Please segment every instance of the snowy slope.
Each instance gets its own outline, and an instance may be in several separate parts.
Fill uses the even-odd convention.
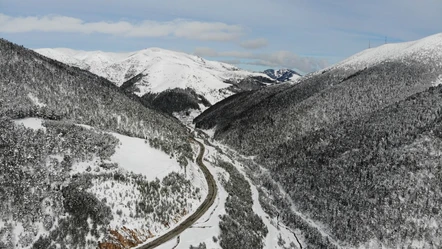
[[[73,50],[67,49],[42,49],[38,51],[37,52],[45,56],[56,60],[65,63],[69,65],[78,67],[82,69],[88,70],[89,66],[85,63],[78,59],[73,56],[75,52]]]
[[[421,63],[434,63],[434,66],[438,67],[442,67],[442,32],[416,41],[406,42],[402,43],[386,44],[375,48],[371,48],[354,55],[331,67],[325,70],[336,68],[353,69],[360,69],[364,67],[372,66],[385,61],[401,61],[407,59],[415,60]]]
[[[98,51],[91,51],[75,50],[67,48],[58,48],[54,49],[50,48],[43,48],[41,49],[36,49],[35,51],[45,56],[72,66],[75,66],[85,70],[88,70],[98,75],[103,76],[100,72],[102,72],[104,68],[130,55],[129,53],[110,53]]]
[[[153,148],[143,139],[125,136],[117,133],[113,133],[111,134],[120,140],[120,144],[115,153],[111,158],[111,162],[116,162],[121,167],[129,171],[146,176],[147,180],[155,180],[155,178],[163,179],[167,175],[172,172],[180,172],[181,168],[177,163],[176,160],[159,150]]]
[[[161,92],[168,89],[179,88],[191,88],[208,99],[212,104],[234,93],[227,91],[218,91],[231,85],[223,82],[227,80],[237,81],[248,76],[259,76],[268,77],[264,74],[260,73],[253,73],[239,69],[234,66],[220,62],[208,61],[200,57],[178,52],[156,48],[150,48],[130,53],[110,53],[98,51],[78,51],[62,48],[51,49],[48,48],[44,49],[37,49],[36,52],[67,64],[79,67],[106,78],[120,86],[126,81],[139,74],[144,76],[134,84],[136,94],[141,96],[148,92]]]
[[[69,185],[73,178],[77,178],[84,174],[90,174],[95,175],[85,190],[100,200],[104,200],[110,209],[112,217],[108,226],[104,229],[105,233],[97,237],[91,235],[87,236],[88,241],[84,248],[96,248],[100,241],[107,241],[119,245],[111,235],[112,231],[120,233],[127,241],[134,240],[138,243],[154,238],[166,232],[193,213],[201,204],[207,194],[207,185],[203,174],[195,162],[191,162],[186,169],[182,168],[174,157],[169,156],[165,153],[150,146],[146,140],[109,132],[113,136],[119,140],[114,153],[109,159],[103,160],[97,155],[91,158],[74,162],[69,172],[70,177],[64,182],[64,186]],[[140,213],[137,203],[148,203],[142,199],[143,193],[140,192],[140,181],[152,183],[157,181],[159,187],[165,189],[169,188],[169,192],[158,190],[157,200],[151,200],[150,205],[156,208],[167,205],[175,207],[178,211],[171,215],[164,212],[165,219],[159,218],[155,212]],[[0,227],[3,228],[6,221],[13,224],[13,238],[17,240],[17,248],[31,248],[32,242],[25,246],[26,241],[32,239],[31,242],[35,241],[40,237],[30,228],[39,226],[38,235],[48,236],[51,232],[37,222],[33,224],[22,224],[13,220],[0,219]],[[46,132],[43,119],[37,118],[25,118],[13,120],[16,125],[36,130],[42,130]],[[189,182],[190,186],[173,185],[167,187],[163,180],[174,173],[179,173]],[[61,154],[52,155],[47,160],[63,161],[65,157]],[[82,127],[95,132],[103,132],[88,125],[77,124]],[[51,213],[55,220],[60,220],[63,216]],[[114,178],[114,174],[125,176],[121,179]],[[55,222],[53,230],[57,228],[59,223]],[[0,233],[0,242],[3,238],[4,234]],[[197,151],[199,147],[195,145],[193,149]],[[50,196],[48,191],[48,199],[56,199]],[[104,167],[104,162],[109,167]],[[27,240],[21,239],[27,236]],[[65,215],[63,209],[61,214]],[[170,191],[173,186],[174,191]]]

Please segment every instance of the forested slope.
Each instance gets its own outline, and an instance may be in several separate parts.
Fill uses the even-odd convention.
[[[127,94],[107,80],[88,72],[51,60],[32,51],[0,39],[0,248],[125,248],[129,245],[134,246],[163,231],[197,206],[203,195],[192,177],[197,178],[188,165],[193,160],[194,152],[188,139],[189,134],[186,128],[175,119],[166,114],[144,107],[139,97]],[[149,175],[131,172],[122,165],[134,162],[134,154],[120,155],[128,150],[154,156],[136,164],[148,169]],[[158,179],[154,173],[155,166],[157,171],[168,172]],[[187,175],[181,173],[187,167]]]
[[[441,86],[434,87],[442,82],[442,35],[436,35],[410,44],[390,45],[364,52],[326,70],[307,76],[294,85],[285,85],[239,94],[218,103],[195,119],[196,127],[207,129],[215,128],[214,138],[224,142],[245,154],[257,156],[255,161],[268,169],[272,178],[284,188],[301,212],[319,222],[341,246],[355,247],[359,245],[397,247],[409,245],[413,248],[437,248],[441,246],[439,208],[441,197],[440,133],[442,104]],[[260,184],[277,200],[279,194],[274,184],[263,178]],[[286,208],[282,218],[290,222],[291,213]],[[372,57],[387,53],[379,58]],[[395,52],[386,53],[393,48]]]
[[[259,152],[263,144],[272,145],[291,138],[305,135],[313,131],[344,120],[354,119],[371,112],[385,107],[415,93],[423,91],[433,85],[442,72],[441,68],[430,67],[426,65],[411,61],[410,63],[400,62],[387,62],[365,69],[357,71],[338,68],[305,78],[295,85],[278,85],[273,87],[246,93],[239,96],[234,96],[215,105],[194,120],[198,128],[208,129],[218,126],[214,137],[229,143],[247,153],[255,154]]]
[[[192,110],[200,110],[200,106],[204,107],[208,107],[211,105],[203,96],[199,95],[193,90],[189,88],[184,89],[176,88],[174,89],[169,89],[159,93],[147,93],[141,97],[142,101],[145,106],[150,107],[154,109],[159,110],[172,116],[173,113],[178,112],[189,112]]]
[[[165,151],[171,154],[173,150],[186,152],[183,148],[188,148],[187,131],[181,124],[174,119],[159,112],[143,107],[140,100],[135,96],[128,97],[123,91],[107,80],[86,71],[71,67],[4,40],[0,40],[0,91],[0,114],[15,118],[34,116],[52,119],[68,119],[81,124],[86,124],[103,129],[143,138],[159,138]]]
[[[376,239],[391,247],[421,241],[426,246],[441,246],[439,227],[442,223],[439,213],[439,207],[442,201],[442,192],[440,187],[442,169],[440,164],[442,144],[441,134],[442,120],[442,86],[409,97],[405,100],[357,120],[348,121],[314,132],[308,136],[281,143],[278,147],[266,150],[261,156],[262,161],[272,172],[276,180],[282,184],[295,201],[300,210],[309,214],[315,219],[327,225],[338,240],[354,245]]]

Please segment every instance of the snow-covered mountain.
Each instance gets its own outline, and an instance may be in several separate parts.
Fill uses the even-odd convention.
[[[378,64],[383,62],[394,61],[414,61],[427,64],[430,63],[437,67],[442,67],[442,32],[419,40],[409,42],[386,44],[378,47],[367,49],[348,58],[324,70],[327,70],[335,68],[352,69],[360,69]]]
[[[213,104],[233,94],[234,93],[226,89],[232,85],[224,82],[236,82],[249,76],[259,76],[268,77],[264,74],[247,72],[229,64],[213,61],[209,61],[197,56],[187,54],[158,48],[150,48],[134,52],[126,53],[111,53],[99,51],[80,51],[63,48],[46,48],[34,50],[37,52],[48,57],[73,66],[76,66],[108,79],[119,86],[137,75],[137,80],[133,82],[131,87],[137,95],[141,96],[149,92],[158,93],[168,89],[181,88],[190,88],[207,99],[211,103]]]
[[[277,70],[273,69],[268,69],[263,72],[263,73],[267,75],[271,78],[280,82],[293,81],[294,81],[300,78],[301,76],[300,74],[293,70],[289,69],[281,69]]]

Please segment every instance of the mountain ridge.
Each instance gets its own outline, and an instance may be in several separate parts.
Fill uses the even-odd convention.
[[[154,93],[158,93],[168,89],[180,88],[182,89],[191,88],[197,93],[203,96],[212,104],[234,93],[228,90],[224,90],[231,85],[225,82],[228,80],[237,81],[245,78],[249,76],[256,76],[269,77],[262,73],[254,73],[246,71],[225,63],[206,60],[200,57],[179,52],[157,48],[148,48],[134,52],[120,53],[111,53],[99,51],[78,51],[70,49],[60,48],[56,49],[36,49],[35,51],[56,60],[91,71],[91,72],[108,79],[119,86],[136,76],[141,75],[137,80],[132,82],[134,93],[141,96],[149,92]]]
[[[442,70],[442,33],[407,44],[427,44],[430,40],[434,47],[425,47],[422,56],[428,55],[427,59],[417,61],[414,56],[416,49],[411,55],[407,51],[401,55],[396,52],[390,54],[399,59],[393,60],[388,56],[384,56],[385,60],[378,63],[372,63],[378,54],[376,49],[383,51],[385,47],[369,49],[362,52],[329,68],[307,75],[300,79],[296,85],[277,87],[271,90],[262,89],[242,95],[251,100],[241,102],[241,106],[245,111],[237,114],[242,123],[255,124],[265,130],[268,126],[267,122],[274,123],[273,119],[255,120],[254,113],[263,113],[269,116],[275,116],[281,121],[276,123],[284,131],[283,125],[287,125],[284,117],[299,111],[307,114],[294,119],[302,129],[296,129],[292,131],[296,134],[304,130],[309,132],[341,119],[344,115],[347,119],[355,116],[359,111],[368,112],[372,108],[379,108],[426,89],[437,84],[441,81]],[[238,120],[232,123],[223,123],[226,119],[218,117],[219,123],[212,116],[220,112],[228,116],[235,111],[235,101],[228,105],[223,103],[205,112],[195,120],[197,125],[211,130],[214,121],[218,126],[218,130],[226,131],[224,127],[240,126]],[[371,54],[373,59],[369,60],[366,65],[360,63],[358,55],[367,53]],[[347,101],[352,101],[355,105],[351,107],[345,105]],[[251,131],[239,132],[238,136],[244,136]],[[373,84],[383,90],[373,91]],[[212,125],[207,126],[203,120],[211,121]],[[221,106],[225,107],[214,112],[213,110]],[[396,44],[400,49],[405,44]],[[255,99],[264,100],[256,103]],[[384,82],[391,82],[394,84],[384,84]],[[345,92],[351,89],[351,93]],[[361,101],[368,98],[369,101]]]
[[[411,59],[418,61],[422,61],[426,63],[435,63],[439,65],[436,65],[441,67],[442,63],[439,58],[442,58],[442,33],[438,33],[415,41],[404,42],[400,43],[391,43],[382,45],[378,47],[370,48],[362,51],[338,63],[320,71],[326,71],[335,68],[353,68],[360,69],[364,67],[371,66],[386,61],[390,61],[394,60],[398,61],[406,59],[410,60]]]

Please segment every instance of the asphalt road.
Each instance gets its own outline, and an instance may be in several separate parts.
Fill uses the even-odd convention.
[[[204,215],[214,202],[217,194],[217,188],[216,183],[213,176],[207,168],[203,163],[203,158],[205,150],[204,145],[194,139],[190,139],[196,143],[200,146],[200,151],[196,161],[203,173],[206,179],[208,186],[208,194],[203,202],[194,213],[176,227],[171,230],[165,234],[148,243],[138,247],[140,249],[147,249],[154,248],[168,241],[177,236],[197,221],[200,217]]]

